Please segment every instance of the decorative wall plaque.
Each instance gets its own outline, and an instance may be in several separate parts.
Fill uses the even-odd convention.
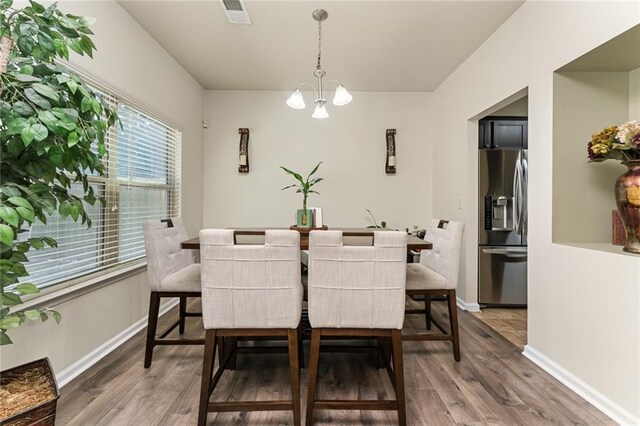
[[[240,139],[239,148],[239,162],[238,173],[249,173],[249,152],[248,148],[249,140],[249,128],[239,128]]]
[[[388,174],[396,174],[396,148],[395,139],[396,129],[386,129],[386,157],[385,172]]]

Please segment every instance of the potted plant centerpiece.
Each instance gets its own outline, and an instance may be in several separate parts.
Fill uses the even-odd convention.
[[[589,162],[598,162],[611,159],[620,161],[629,169],[618,178],[615,184],[615,195],[617,207],[620,213],[626,232],[626,243],[623,250],[632,253],[640,254],[640,123],[634,120],[615,126],[608,127],[592,135],[592,139],[588,143],[587,149]]]
[[[48,308],[20,309],[23,296],[39,292],[37,286],[28,282],[27,264],[30,251],[57,247],[56,241],[49,237],[27,238],[29,228],[36,220],[46,224],[48,216],[57,212],[62,218],[69,218],[90,225],[91,221],[85,210],[85,204],[104,203],[91,186],[88,177],[104,175],[103,156],[106,152],[105,137],[108,128],[117,122],[117,116],[82,79],[59,61],[68,59],[70,49],[81,55],[92,56],[95,47],[91,39],[93,18],[62,14],[55,3],[46,7],[32,0],[23,8],[12,8],[12,0],[0,0],[0,159],[0,345],[12,344],[8,332],[28,320],[44,321],[51,317],[59,323],[61,314]],[[47,358],[3,371],[0,375],[0,424],[54,424],[58,391],[54,376]]]
[[[319,168],[322,162],[319,162],[304,180],[302,175],[282,166],[279,167],[292,176],[298,181],[298,183],[287,186],[281,189],[284,190],[291,188],[296,188],[296,193],[302,193],[303,199],[302,209],[297,209],[296,226],[300,228],[310,228],[313,226],[312,211],[307,208],[307,201],[308,195],[312,193],[319,194],[317,191],[310,189],[316,184],[324,180],[323,178],[312,178]]]

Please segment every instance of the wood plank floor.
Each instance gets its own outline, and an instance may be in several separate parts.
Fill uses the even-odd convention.
[[[580,424],[584,425],[615,424],[603,414],[522,356],[518,348],[471,314],[459,312],[462,361],[455,363],[449,344],[444,342],[404,342],[404,354],[408,425],[486,424],[523,425],[552,424]],[[192,425],[196,423],[203,351],[203,346],[156,346],[152,367],[146,371],[143,367],[144,331],[138,334],[62,389],[58,409],[57,425]],[[382,399],[395,397],[385,371],[376,369],[376,357],[372,354],[321,353],[320,361],[318,397],[323,398],[349,398]],[[283,354],[239,356],[237,370],[225,373],[213,396],[214,400],[260,399],[290,398],[287,356]],[[384,425],[396,423],[396,412],[316,411],[314,424],[327,425],[343,424]],[[288,412],[210,413],[209,424],[263,425],[286,425],[292,423],[292,414]],[[200,319],[189,319],[185,337],[197,337],[203,335]],[[424,330],[423,315],[412,315],[404,322],[407,329]],[[445,303],[434,302],[434,315],[447,324]],[[165,326],[177,316],[177,308],[160,319],[161,327]],[[306,370],[301,375],[303,402],[306,397]]]
[[[519,308],[484,308],[480,311],[472,314],[522,350],[527,342],[527,309]]]

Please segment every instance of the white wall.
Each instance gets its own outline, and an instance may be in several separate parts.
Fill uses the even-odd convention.
[[[629,120],[636,120],[640,121],[640,68],[637,68],[629,73]]]
[[[515,93],[528,87],[529,107],[529,283],[528,344],[582,383],[600,405],[632,424],[640,422],[640,308],[640,257],[620,254],[618,247],[615,253],[552,244],[553,130],[553,71],[640,22],[640,4],[636,2],[544,2],[528,1],[436,90],[433,97],[434,140],[448,142],[436,144],[434,152],[434,215],[467,221],[465,242],[466,262],[462,267],[459,296],[469,303],[477,302],[477,231],[475,203],[477,189],[477,127],[467,121]],[[456,197],[465,197],[468,208],[463,211],[456,209]]]
[[[501,116],[524,117],[528,117],[528,97],[526,96],[496,111],[491,113],[491,116]]]
[[[291,190],[281,191],[282,187],[294,183],[293,178],[279,169],[281,165],[307,175],[318,161],[324,161],[316,175],[326,180],[316,186],[320,195],[311,194],[308,205],[324,208],[325,223],[332,227],[363,227],[371,223],[364,209],[371,209],[378,221],[386,220],[390,227],[403,229],[414,225],[425,226],[432,213],[432,150],[430,134],[429,93],[354,93],[352,103],[341,107],[327,105],[331,117],[323,121],[311,118],[311,94],[305,94],[307,105],[306,110],[293,110],[284,103],[290,93],[280,92],[231,91],[207,91],[205,97],[205,116],[210,126],[205,132],[204,162],[204,223],[206,227],[261,226],[287,227],[295,223],[293,216],[302,203],[300,195]],[[238,173],[239,127],[250,128],[250,173],[245,175]],[[385,175],[386,128],[396,128],[397,171],[395,175]]]
[[[203,89],[162,48],[141,29],[119,5],[112,1],[94,2],[65,2],[61,8],[68,13],[94,17],[98,20],[93,29],[96,34],[94,40],[98,49],[93,59],[73,57],[71,62],[123,94],[136,99],[150,110],[167,118],[183,131],[182,145],[183,177],[182,211],[187,226],[192,234],[202,227],[202,131]],[[64,316],[58,327],[51,321],[44,324],[30,323],[10,332],[15,345],[1,347],[0,370],[45,356],[49,357],[56,372],[60,372],[147,315],[148,291],[146,276],[144,272],[53,307]]]

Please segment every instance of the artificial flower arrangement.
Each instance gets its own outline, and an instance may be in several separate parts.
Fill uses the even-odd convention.
[[[617,126],[608,127],[598,132],[593,134],[591,139],[588,143],[587,149],[589,161],[603,161],[609,159],[618,160],[624,162],[640,160],[640,123],[635,120],[623,123]]]

